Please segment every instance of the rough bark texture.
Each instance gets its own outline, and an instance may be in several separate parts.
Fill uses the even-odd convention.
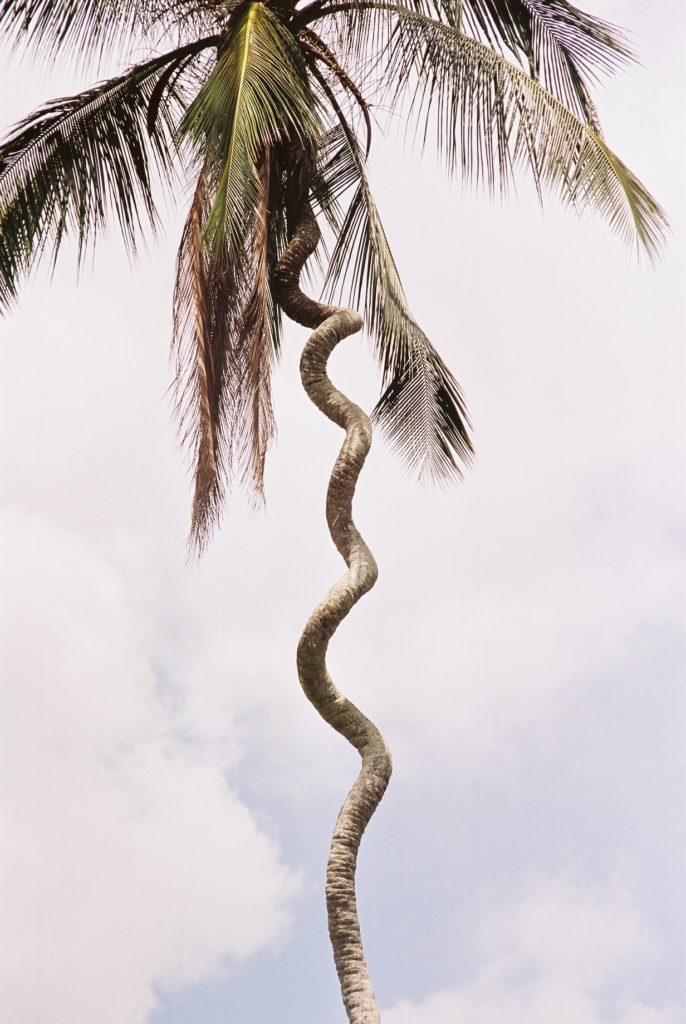
[[[392,764],[389,750],[378,728],[336,688],[326,668],[327,645],[340,623],[360,597],[373,586],[379,573],[373,556],[352,521],[352,502],[356,483],[371,443],[371,425],[365,413],[334,388],[326,374],[326,364],[331,353],[340,340],[360,330],[364,321],[356,311],[319,304],[299,291],[299,278],[302,267],[318,242],[320,232],[308,203],[302,203],[298,209],[291,240],[277,266],[275,276],[277,298],[287,314],[301,324],[316,328],[306,343],[301,360],[301,378],[308,395],[319,409],[347,432],[331,476],[327,495],[326,516],[332,539],[349,568],[345,575],[334,585],[309,618],[299,642],[297,660],[300,682],[307,696],[322,717],[357,749],[362,759],[361,770],[340,811],[334,831],[327,866],[326,894],[330,935],[343,998],[350,1024],[380,1024],[380,1018],[364,955],[356,906],[355,873],[361,837],[389,782]]]

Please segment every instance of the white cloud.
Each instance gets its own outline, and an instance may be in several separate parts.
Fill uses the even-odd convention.
[[[155,989],[169,989],[211,976],[229,958],[241,960],[283,936],[297,884],[294,875],[280,862],[276,843],[260,830],[215,764],[203,758],[197,745],[179,736],[175,716],[163,702],[149,656],[152,628],[144,554],[123,534],[106,549],[69,533],[45,516],[26,516],[6,511],[0,515],[0,550],[3,584],[0,600],[0,637],[2,696],[0,752],[2,915],[5,938],[0,980],[0,1001],[5,1016],[17,1024],[139,1024],[155,1004]]]
[[[473,979],[463,985],[431,995],[418,1003],[402,1001],[383,1015],[386,1024],[524,1024],[677,1024],[677,1009],[646,1004],[636,994],[636,972],[652,962],[656,952],[654,938],[637,908],[622,871],[608,885],[585,885],[566,875],[531,878],[519,900],[486,906],[474,936],[479,962]]]

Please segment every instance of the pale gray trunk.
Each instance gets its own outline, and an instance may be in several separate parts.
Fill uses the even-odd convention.
[[[360,330],[364,321],[355,311],[316,303],[299,290],[300,271],[319,240],[319,230],[308,202],[300,201],[292,215],[291,239],[274,270],[277,299],[290,317],[314,330],[303,351],[301,366],[302,382],[312,402],[347,433],[329,481],[326,512],[331,537],[349,568],[311,614],[298,645],[297,660],[299,678],[305,693],[322,717],[359,751],[362,761],[360,773],[342,806],[335,826],[327,866],[326,892],[329,930],[343,999],[350,1024],[380,1024],[380,1018],[364,955],[356,903],[355,880],[357,857],[362,835],[388,784],[392,766],[390,753],[380,731],[361,711],[337,690],[326,668],[326,653],[331,637],[357,600],[373,586],[378,574],[374,558],[352,521],[352,502],[356,484],[371,443],[371,424],[365,413],[334,388],[326,374],[327,359],[340,340]]]
[[[346,430],[346,437],[331,476],[327,496],[327,520],[332,538],[349,571],[333,586],[308,619],[298,647],[297,662],[300,681],[306,694],[323,718],[356,747],[362,758],[361,770],[340,811],[334,831],[327,866],[326,894],[330,935],[346,1011],[351,1024],[377,1024],[380,1019],[364,956],[357,911],[355,889],[356,861],[362,835],[387,786],[391,772],[391,755],[380,731],[360,710],[337,690],[327,670],[325,658],[329,640],[352,606],[373,586],[379,573],[373,556],[352,521],[352,501],[356,483],[371,443],[371,425],[365,413],[334,388],[326,374],[327,359],[338,341],[362,328],[362,319],[352,310],[342,309],[329,316],[307,341],[301,360],[301,379],[310,398],[325,415]]]

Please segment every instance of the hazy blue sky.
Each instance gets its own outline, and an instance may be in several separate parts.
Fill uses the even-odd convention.
[[[644,65],[599,90],[608,141],[666,205],[674,233],[661,264],[638,266],[599,222],[579,221],[550,198],[541,215],[526,183],[506,208],[447,183],[432,162],[404,156],[394,132],[376,138],[372,181],[413,310],[464,386],[475,427],[477,459],[463,485],[443,493],[419,490],[378,436],[359,488],[355,518],[381,564],[380,581],[344,624],[329,653],[333,678],[380,723],[394,751],[395,777],[362,847],[359,894],[368,958],[386,1024],[685,1024],[686,686],[684,572],[685,321],[683,71],[686,23],[681,4],[595,1],[591,9],[630,28]],[[238,497],[200,565],[184,562],[190,486],[170,421],[168,353],[173,262],[185,201],[169,217],[166,237],[131,269],[118,244],[106,240],[79,286],[66,253],[50,285],[45,272],[25,289],[20,308],[0,325],[0,798],[2,806],[0,1007],[11,1024],[329,1024],[343,1021],[326,932],[322,880],[330,830],[357,763],[342,740],[320,723],[298,690],[293,654],[302,623],[342,567],[325,530],[325,484],[341,437],[304,398],[296,370],[304,332],[290,325],[276,387],[279,438],[268,460],[268,511],[252,516]],[[7,125],[40,101],[88,85],[88,78],[12,62],[0,75],[0,124]],[[356,336],[331,359],[332,378],[358,403],[372,407],[379,384],[367,342]]]

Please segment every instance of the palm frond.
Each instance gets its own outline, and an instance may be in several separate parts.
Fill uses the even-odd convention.
[[[4,44],[28,46],[36,56],[50,60],[65,52],[69,58],[99,57],[106,51],[116,50],[121,44],[140,36],[141,30],[154,14],[161,12],[162,4],[151,0],[118,0],[117,4],[108,0],[91,0],[87,3],[77,0],[0,0],[0,36]]]
[[[370,123],[367,105],[362,96],[356,97],[341,79],[340,75],[325,63],[323,67],[313,58],[311,68],[313,87],[316,91],[318,104],[323,109],[332,108],[337,119],[323,131],[319,139],[310,182],[310,193],[316,209],[324,216],[334,236],[338,236],[343,220],[344,213],[341,200],[348,191],[359,183],[359,163],[352,157],[342,124],[346,124],[352,140],[357,139],[356,114],[359,120],[361,110],[366,137],[365,158],[370,143]],[[313,255],[317,257],[319,250]]]
[[[333,196],[356,178],[357,186],[346,213],[330,261],[326,287],[331,298],[344,291],[353,305],[364,310],[366,325],[373,338],[375,352],[381,368],[384,391],[373,415],[399,454],[420,478],[444,479],[461,473],[460,467],[470,461],[472,451],[467,413],[459,385],[411,314],[393,257],[367,180],[361,151],[349,128],[343,122],[330,138],[328,167],[334,169],[330,189]]]
[[[73,235],[78,242],[80,256],[105,223],[110,212],[118,222],[127,245],[134,249],[143,217],[154,225],[156,220],[151,165],[167,180],[172,178],[175,153],[174,131],[180,105],[177,85],[166,77],[170,69],[180,70],[214,39],[206,39],[133,67],[124,74],[77,95],[49,103],[23,120],[0,148],[0,297],[6,301],[15,294],[18,280],[47,248],[55,259],[64,235]],[[150,117],[152,99],[155,103],[154,119]]]
[[[364,120],[367,137],[365,151],[366,156],[368,157],[371,145],[372,129],[369,107],[361,91],[355,82],[341,66],[333,52],[319,36],[307,27],[302,27],[298,33],[299,44],[306,49],[310,64],[317,61],[322,62],[336,82],[353,97]]]
[[[271,364],[278,352],[280,321],[274,313],[269,286],[268,254],[270,233],[268,201],[270,165],[269,154],[265,154],[259,169],[259,195],[254,221],[245,235],[241,251],[230,256],[225,248],[220,254],[207,240],[207,224],[214,204],[217,183],[210,165],[201,174],[183,233],[178,255],[174,302],[173,352],[176,368],[176,413],[181,439],[191,453],[195,482],[190,543],[202,551],[219,521],[230,489],[237,476],[257,502],[262,501],[265,454],[276,432],[271,399]]]
[[[339,235],[343,219],[343,209],[340,200],[351,188],[359,184],[359,170],[357,162],[351,158],[350,149],[339,125],[335,125],[321,136],[311,182],[311,193],[316,207],[324,216],[334,234]]]
[[[464,26],[475,35],[481,35],[489,45],[522,61],[528,68],[532,77],[597,130],[597,116],[587,87],[603,73],[611,74],[623,64],[631,63],[634,58],[623,34],[616,26],[587,14],[565,0],[466,0],[460,5]]]
[[[644,186],[608,147],[602,138],[536,81],[485,44],[450,27],[409,9],[396,7],[397,20],[386,66],[387,80],[397,83],[391,95],[397,104],[407,81],[413,84],[408,110],[426,139],[434,123],[438,147],[450,170],[461,167],[464,174],[485,182],[490,189],[506,186],[513,170],[522,165],[529,167],[537,188],[550,187],[581,212],[587,208],[600,215],[625,242],[633,241],[651,257],[661,249],[666,231],[666,215]]]
[[[217,315],[217,300],[232,293],[232,280],[229,268],[216,264],[211,268],[206,257],[203,233],[211,203],[204,171],[199,179],[182,235],[176,266],[172,355],[175,361],[176,418],[181,441],[192,449],[195,478],[195,494],[192,525],[193,532],[200,533],[197,523],[216,519],[224,496],[225,469],[222,465],[220,391],[218,383],[229,324],[230,306]]]
[[[331,48],[341,66],[348,69],[355,69],[351,76],[360,87],[370,79],[370,70],[376,66],[390,36],[393,25],[392,13],[395,7],[394,0],[355,2],[346,3],[312,3],[298,10],[294,19],[294,25],[298,31],[316,24],[316,28]],[[421,5],[431,0],[416,0]]]
[[[212,0],[176,0],[172,6],[161,0],[47,0],[0,0],[0,49],[5,46],[30,50],[35,59],[49,61],[61,59],[72,65],[97,65],[115,55],[126,59],[136,55],[142,42],[180,46],[222,29],[226,19],[239,0],[226,0],[219,9]]]
[[[270,167],[269,154],[265,155],[260,167],[258,200],[251,242],[251,282],[237,349],[239,363],[237,376],[241,381],[241,394],[243,398],[243,431],[238,433],[240,447],[238,455],[242,469],[242,482],[247,485],[257,502],[264,501],[264,472],[266,452],[275,435],[275,425],[271,395],[271,366],[273,356],[278,355],[280,344],[277,323],[273,316],[273,305],[269,283],[269,265],[268,256],[270,232],[269,217]]]
[[[222,41],[222,51],[214,68],[189,109],[184,122],[184,130],[207,160],[212,161],[217,169],[217,192],[207,225],[208,236],[219,252],[226,246],[229,256],[240,251],[244,241],[245,227],[253,219],[260,191],[258,164],[264,151],[289,140],[314,153],[320,127],[304,64],[294,38],[267,6],[260,2],[250,2],[237,14],[226,37]]]

